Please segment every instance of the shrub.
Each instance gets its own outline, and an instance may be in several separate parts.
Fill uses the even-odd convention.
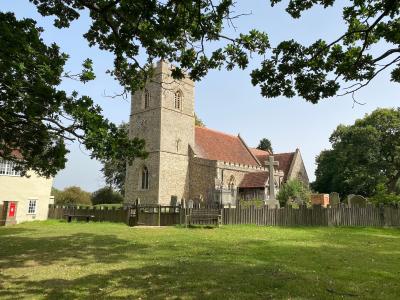
[[[79,187],[76,186],[66,187],[63,191],[61,191],[54,189],[53,189],[52,193],[55,198],[55,204],[64,205],[91,205],[91,200],[90,193],[83,190]]]
[[[311,193],[309,188],[303,184],[300,180],[296,179],[294,179],[286,182],[280,189],[277,195],[277,199],[279,200],[281,206],[285,206],[286,204],[295,203],[297,199],[300,199],[302,203],[307,204],[309,204],[311,200]]]
[[[61,193],[63,192],[58,189],[54,187],[52,187],[51,190],[51,196],[54,196],[55,200],[59,195]]]
[[[264,201],[260,199],[254,198],[255,199],[247,200],[241,199],[239,202],[240,206],[245,207],[255,206],[256,207],[260,207],[264,205]]]
[[[119,193],[115,191],[110,187],[103,187],[92,194],[91,200],[93,204],[93,205],[104,204],[109,204],[122,203],[124,199],[122,195]]]
[[[400,178],[399,178],[396,183],[395,186],[395,193],[398,195],[400,195]]]
[[[400,195],[396,195],[395,193],[389,193],[385,184],[382,183],[377,185],[375,194],[371,197],[368,200],[376,204],[382,203],[383,204],[387,204],[395,202],[399,202],[400,204]]]

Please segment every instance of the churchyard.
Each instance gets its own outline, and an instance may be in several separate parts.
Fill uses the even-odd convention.
[[[0,238],[3,242],[0,248],[0,299],[7,299],[108,299],[126,298],[143,299],[389,299],[397,299],[399,290],[400,256],[398,246],[400,242],[400,230],[384,228],[295,227],[291,228],[247,225],[233,226],[228,225],[213,229],[173,227],[129,227],[123,224],[101,223],[81,223],[52,220],[43,222],[34,222],[0,228]]]

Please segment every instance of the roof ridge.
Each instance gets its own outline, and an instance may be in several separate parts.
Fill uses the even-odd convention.
[[[249,147],[249,149],[257,151],[262,151],[263,152],[270,153],[270,152],[265,150],[259,149],[256,147]]]
[[[295,152],[284,152],[280,153],[275,153],[271,154],[274,155],[272,156],[277,155],[292,154],[293,154],[297,153]]]
[[[273,153],[272,154],[268,151],[256,148],[257,147],[249,147],[249,149],[253,150],[260,151],[264,152],[269,155],[274,155],[272,156],[277,155],[292,154],[296,153],[296,151],[290,152]]]
[[[258,159],[252,152],[245,142],[241,137],[239,133],[238,137],[241,142],[244,146],[248,152],[260,167],[262,167],[262,165],[260,161]]]
[[[237,135],[230,134],[217,130],[206,127],[199,126],[195,126],[195,128],[202,129],[210,131],[221,134],[231,137],[235,138],[239,138],[238,137]]]

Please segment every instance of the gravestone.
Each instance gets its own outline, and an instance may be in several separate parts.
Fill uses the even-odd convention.
[[[351,207],[366,207],[367,203],[367,199],[360,195],[349,195],[348,198],[348,206]]]
[[[194,201],[190,199],[187,203],[187,207],[191,209],[194,207]]]
[[[330,193],[329,198],[329,203],[331,207],[338,207],[340,203],[340,197],[339,193],[335,192],[331,192],[333,193]]]
[[[356,195],[354,194],[349,194],[347,197],[347,202],[349,202],[351,198],[352,198]]]
[[[270,199],[265,201],[265,206],[266,204],[267,208],[271,209],[275,209],[276,207],[276,209],[280,208],[280,202],[278,200],[272,199]]]

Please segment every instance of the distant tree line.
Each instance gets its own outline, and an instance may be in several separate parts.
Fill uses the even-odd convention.
[[[111,187],[104,187],[92,193],[83,190],[79,187],[75,186],[65,188],[64,190],[59,190],[53,187],[51,193],[54,198],[55,204],[62,205],[89,205],[112,204],[118,204],[122,203],[124,199],[122,195],[118,192],[114,191]]]

